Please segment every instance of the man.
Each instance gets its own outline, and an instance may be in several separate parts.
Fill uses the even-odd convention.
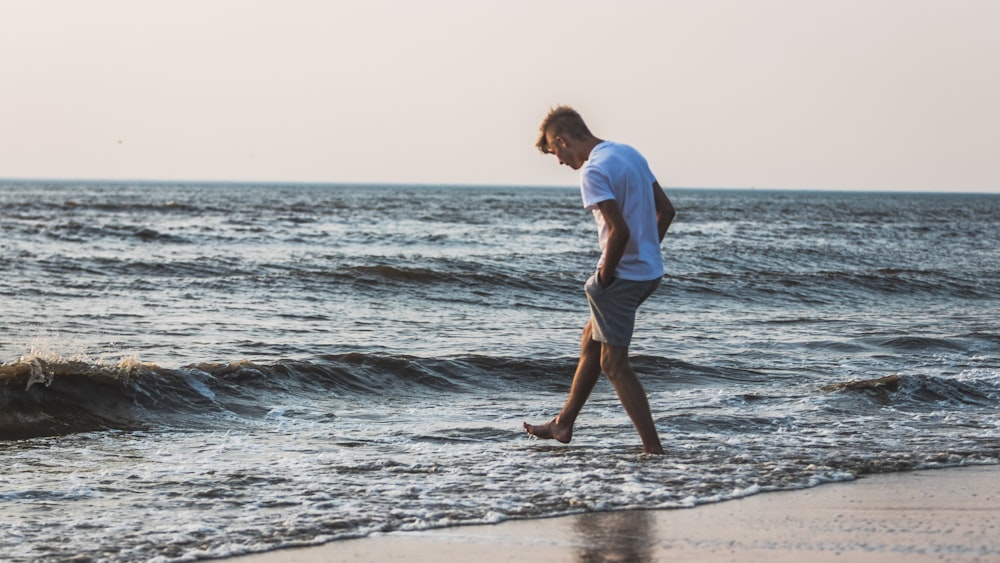
[[[539,438],[571,442],[575,420],[603,371],[609,379],[640,436],[645,454],[662,454],[663,450],[654,424],[646,393],[629,363],[628,352],[638,306],[656,290],[664,273],[660,245],[675,215],[675,210],[639,152],[629,146],[602,140],[592,135],[580,115],[570,107],[561,106],[551,110],[542,123],[536,145],[543,154],[554,154],[561,163],[579,171],[584,208],[592,210],[597,224],[601,254],[596,273],[584,284],[592,316],[583,329],[581,352],[568,399],[557,417],[541,425],[524,424],[525,431]]]

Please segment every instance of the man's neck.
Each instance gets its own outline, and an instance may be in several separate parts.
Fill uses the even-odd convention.
[[[590,155],[595,147],[604,141],[599,138],[591,136],[590,138],[582,142],[581,151],[583,153],[584,161],[589,160]]]

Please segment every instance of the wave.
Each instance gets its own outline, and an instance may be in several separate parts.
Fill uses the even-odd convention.
[[[795,300],[811,304],[841,303],[845,300],[876,299],[880,300],[888,296],[910,299],[922,298],[991,299],[1000,289],[994,278],[977,271],[967,272],[874,269],[870,271],[826,270],[811,272],[800,272],[785,270],[748,270],[745,264],[737,264],[724,271],[711,270],[696,272],[668,274],[666,280],[671,286],[695,296],[701,295],[713,299],[722,296],[744,300],[760,300],[770,303],[776,298]]]
[[[228,363],[205,362],[174,369],[140,361],[135,357],[112,361],[94,361],[87,359],[66,359],[56,356],[32,355],[0,366],[0,441],[108,429],[138,429],[160,424],[185,426],[228,419],[233,414],[237,420],[263,418],[282,396],[308,397],[315,396],[347,398],[376,395],[401,397],[500,390],[528,386],[566,385],[564,379],[551,377],[552,372],[572,373],[573,360],[523,360],[477,356],[443,359],[351,353],[320,356],[310,360],[284,360],[272,363],[257,363],[245,360]]]
[[[511,392],[515,393],[567,393],[577,358],[534,359],[479,356],[436,358],[356,353],[317,356],[308,360],[282,360],[265,364],[248,361],[198,363],[178,368],[167,368],[132,357],[112,361],[62,357],[52,354],[37,353],[0,366],[0,441],[109,429],[144,429],[158,424],[183,427],[264,418],[275,404],[290,396],[353,399],[361,397],[431,397],[443,394]],[[671,385],[759,381],[767,377],[762,373],[698,366],[654,356],[633,357],[634,368],[647,375],[651,389]]]
[[[577,358],[509,358],[477,355],[436,358],[358,352],[318,356],[305,360],[203,362],[170,369],[132,357],[98,361],[84,357],[64,358],[58,355],[36,351],[13,362],[0,365],[0,441],[108,429],[141,429],[161,425],[184,427],[236,423],[265,418],[274,406],[289,399],[355,400],[375,397],[432,398],[448,394],[517,393],[567,393]],[[868,405],[920,412],[945,408],[987,408],[1000,401],[1000,380],[991,369],[980,374],[961,377],[898,374],[877,379],[844,382],[822,387],[814,398],[845,396],[834,407],[851,413]],[[635,355],[631,361],[651,393],[698,386],[774,386],[782,376],[771,372],[701,365],[650,355]],[[892,343],[901,346],[928,346],[928,342],[898,339]],[[756,392],[739,392],[738,401],[757,399]]]
[[[68,359],[53,357],[32,356],[0,366],[0,439],[7,440],[113,428],[124,429],[141,427],[149,410],[174,411],[185,409],[193,412],[212,407],[212,393],[193,371],[163,369],[153,364],[144,363],[135,358],[127,358],[114,362]]]
[[[27,230],[27,234],[34,232],[39,232],[52,239],[65,242],[90,243],[106,238],[125,240],[133,239],[143,242],[153,242],[178,244],[182,243],[186,244],[192,242],[187,238],[162,232],[143,224],[132,224],[100,223],[84,221],[70,220],[60,222],[44,227],[41,231],[35,226],[22,227],[22,231]]]
[[[531,296],[554,290],[564,295],[568,289],[582,284],[584,276],[577,271],[554,271],[543,276],[534,276],[502,264],[445,258],[423,259],[381,259],[347,260],[341,257],[320,258],[303,263],[254,262],[243,257],[219,252],[202,256],[185,256],[172,260],[156,260],[147,254],[86,257],[33,257],[32,264],[26,265],[46,274],[69,277],[71,284],[83,286],[90,284],[104,288],[108,283],[127,285],[140,280],[149,281],[182,279],[193,288],[218,289],[272,287],[309,292],[374,291],[420,288],[445,288],[454,298],[455,290],[480,295],[493,295],[497,291],[530,290]],[[55,291],[60,285],[54,284],[45,288]]]
[[[880,405],[889,405],[901,410],[925,410],[926,406],[975,407],[993,407],[1000,399],[1000,384],[995,377],[964,380],[939,376],[894,374],[880,378],[863,380],[855,380],[824,386],[820,390],[827,392],[844,392],[864,395],[873,399]]]

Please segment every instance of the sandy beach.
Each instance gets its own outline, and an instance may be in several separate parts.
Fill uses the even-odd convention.
[[[940,469],[866,476],[851,482],[827,484],[805,490],[764,493],[738,500],[674,510],[605,512],[546,519],[505,522],[497,525],[460,527],[418,532],[395,532],[307,548],[281,550],[229,559],[235,563],[288,563],[409,561],[552,562],[767,561],[771,563],[790,561],[1000,561],[1000,465]]]

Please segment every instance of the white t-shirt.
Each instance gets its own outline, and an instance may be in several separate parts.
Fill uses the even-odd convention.
[[[656,215],[653,185],[656,180],[645,159],[638,151],[628,145],[605,141],[595,146],[580,172],[581,192],[584,208],[591,210],[597,223],[601,253],[598,268],[604,264],[608,234],[608,230],[597,204],[610,199],[615,199],[630,230],[630,236],[623,256],[614,275],[622,279],[637,281],[647,281],[662,277],[664,273]]]

